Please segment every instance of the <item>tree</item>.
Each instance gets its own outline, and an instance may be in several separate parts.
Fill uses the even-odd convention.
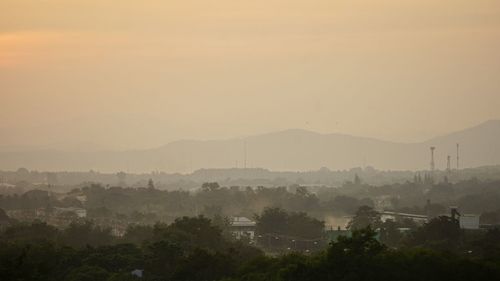
[[[114,273],[106,280],[109,281],[139,281],[142,280],[138,277],[131,274],[131,272],[122,272],[120,273]]]
[[[151,240],[153,237],[153,228],[152,226],[144,225],[138,225],[132,224],[127,227],[127,228],[123,237],[122,236],[122,241],[126,243],[131,243],[139,245],[146,241]]]
[[[154,183],[152,179],[149,179],[148,184],[148,189],[155,189],[155,187]]]
[[[89,209],[87,211],[88,216],[94,218],[100,218],[109,217],[112,215],[112,211],[106,207],[102,206],[104,207],[101,207]]]
[[[256,225],[256,229],[257,233],[262,234],[266,234],[287,233],[288,229],[288,213],[284,210],[280,208],[265,208],[261,215],[255,215]]]
[[[316,239],[321,240],[323,236],[324,226],[324,222],[311,217],[305,213],[301,212],[296,213],[294,212],[289,214],[287,223],[288,225],[287,235],[294,236],[298,238],[311,239]]]
[[[200,248],[217,250],[222,248],[225,242],[222,237],[222,230],[212,224],[211,221],[203,216],[196,217],[184,217],[176,219],[172,224],[165,227],[159,225],[155,226],[155,236],[157,240],[168,240],[177,243],[183,248],[188,249]]]
[[[182,248],[177,244],[166,240],[162,240],[157,242],[149,244],[146,248],[145,253],[144,268],[146,277],[150,280],[170,280],[174,272],[179,265],[182,259],[184,252]]]
[[[485,233],[479,237],[469,242],[465,249],[468,254],[481,259],[492,262],[496,262],[500,261],[500,228],[493,228],[495,229],[490,229]]]
[[[429,217],[435,217],[441,215],[446,212],[447,208],[444,206],[440,204],[436,203],[430,203],[430,199],[425,206],[424,208],[425,214]]]
[[[68,280],[61,278],[56,278],[64,273],[64,268],[59,267],[62,261],[63,253],[56,248],[54,244],[48,241],[42,241],[32,241],[26,244],[17,242],[0,242],[0,280]]]
[[[72,222],[67,229],[64,230],[61,236],[61,242],[66,245],[77,248],[82,248],[88,246],[97,246],[109,244],[113,241],[113,237],[111,234],[111,228],[104,228],[94,225],[94,223],[90,221],[85,222]]]
[[[307,191],[307,187],[303,186],[298,186],[295,193],[300,196],[305,197],[309,196],[310,194],[308,190]]]
[[[204,182],[201,187],[202,191],[215,191],[219,189],[220,189],[220,185],[216,182]]]
[[[3,228],[8,226],[12,223],[14,222],[7,214],[4,209],[0,208],[0,229],[4,229]]]
[[[388,220],[384,222],[379,224],[380,241],[384,244],[390,247],[395,247],[399,246],[400,243],[404,236],[403,235],[399,229],[400,225],[400,224],[392,220]]]
[[[481,214],[480,219],[480,223],[483,224],[493,224],[491,225],[498,224],[500,221],[500,209],[499,211],[491,212],[485,212]]]
[[[368,226],[366,228],[353,231],[352,236],[350,237],[340,236],[337,242],[333,242],[330,247],[327,251],[327,255],[329,259],[334,260],[340,257],[354,256],[365,257],[370,257],[377,254],[381,253],[386,248],[375,239],[375,237],[377,234],[373,229]]]
[[[232,239],[233,235],[231,231],[231,222],[229,218],[221,215],[219,214],[215,214],[211,219],[212,224],[217,227],[222,231],[222,236],[227,240]]]
[[[58,237],[59,233],[58,229],[53,226],[49,225],[44,222],[36,221],[30,224],[24,224],[26,223],[12,225],[4,230],[0,237],[2,240],[11,241],[16,241],[26,243],[38,242],[43,240],[46,241],[56,241]]]
[[[82,266],[71,271],[68,275],[65,280],[72,281],[106,281],[110,275],[107,271],[99,267],[94,266],[82,265]]]
[[[205,205],[202,211],[202,214],[207,217],[212,218],[216,216],[221,216],[222,214],[222,207],[219,205]]]
[[[341,214],[354,214],[360,206],[366,205],[367,206],[373,206],[373,202],[369,199],[367,198],[359,200],[356,198],[348,196],[343,195],[339,195],[334,198],[334,199],[327,203],[333,212]]]
[[[460,245],[462,234],[458,221],[446,216],[441,216],[431,220],[422,227],[419,228],[412,232],[405,242],[408,246],[417,246],[443,250],[456,250]]]
[[[236,266],[230,256],[219,252],[211,253],[205,250],[199,249],[195,249],[188,257],[184,258],[177,268],[171,280],[178,281],[182,281],[187,280],[192,281],[221,280],[222,278],[231,276],[235,272]]]
[[[266,208],[260,216],[256,216],[256,230],[259,236],[259,243],[264,246],[268,247],[279,248],[288,247],[295,250],[303,250],[317,248],[323,236],[324,222],[311,217],[302,212],[293,212],[289,213],[280,208]]]
[[[361,181],[362,182],[360,177],[359,177],[357,173],[356,172],[354,179],[354,184],[357,186],[361,185]]]
[[[116,175],[118,179],[118,185],[121,186],[126,186],[126,178],[127,174],[125,172],[121,171],[116,174]]]
[[[86,265],[99,267],[110,272],[130,272],[135,269],[143,267],[144,259],[142,251],[136,245],[130,244],[119,244],[117,245],[109,245],[92,248],[86,248],[79,252],[80,254],[84,254],[86,257],[84,261]]]
[[[378,264],[375,259],[385,251],[385,247],[375,239],[376,232],[369,227],[354,231],[351,237],[340,236],[337,242],[332,243],[330,247],[327,249],[326,258],[322,264],[322,270],[327,271],[328,280],[384,280],[383,278],[378,278],[374,275],[382,270],[377,270]],[[327,278],[324,277],[319,280],[327,280]]]
[[[372,208],[368,206],[360,206],[355,215],[352,219],[348,224],[347,228],[351,230],[359,230],[367,227],[371,227],[375,228],[379,226],[380,222],[380,214]]]

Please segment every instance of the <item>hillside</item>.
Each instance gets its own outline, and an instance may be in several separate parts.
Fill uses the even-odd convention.
[[[60,151],[51,149],[27,151],[8,151],[0,152],[0,169],[11,170],[21,167],[40,170],[94,170],[111,172],[121,170],[133,172],[149,172],[155,170],[174,172],[189,172],[202,168],[220,168],[245,167],[245,149],[246,151],[246,167],[258,167],[282,171],[299,171],[316,170],[323,166],[333,170],[339,170],[369,165],[384,170],[403,170],[426,169],[429,165],[429,146],[436,146],[436,168],[441,169],[446,168],[446,155],[452,156],[452,166],[456,167],[456,142],[461,144],[461,168],[500,164],[500,120],[492,120],[471,128],[441,136],[421,143],[397,143],[368,138],[337,134],[321,134],[304,130],[289,130],[235,139],[202,141],[191,140],[177,141],[155,149],[120,151],[101,150],[97,151]]]

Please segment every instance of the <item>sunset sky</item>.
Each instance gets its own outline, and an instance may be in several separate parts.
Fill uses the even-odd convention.
[[[0,146],[29,146],[93,144],[114,149],[155,147],[174,140],[190,138],[199,139],[229,138],[292,128],[300,128],[326,133],[342,133],[408,142],[417,141],[474,125],[490,119],[500,119],[500,0],[305,0],[301,1],[253,0],[162,0],[1,0],[0,8]]]

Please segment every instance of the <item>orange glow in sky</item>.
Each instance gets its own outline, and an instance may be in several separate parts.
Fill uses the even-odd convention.
[[[0,145],[37,145],[51,143],[93,142],[114,148],[151,147],[182,138],[206,139],[231,137],[291,128],[301,128],[322,132],[338,132],[401,141],[416,141],[500,117],[500,1],[490,0],[381,0],[246,1],[232,0],[196,1],[192,0],[154,1],[111,0],[70,1],[64,0],[2,0],[0,4],[0,95],[2,106],[0,113]]]

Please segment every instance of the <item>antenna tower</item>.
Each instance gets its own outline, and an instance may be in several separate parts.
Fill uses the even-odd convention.
[[[430,169],[432,173],[435,171],[435,167],[434,154],[435,147],[433,145],[431,148],[430,146],[431,156]]]
[[[247,144],[245,140],[244,145],[244,167],[246,170],[247,166]]]
[[[451,169],[451,157],[449,154],[447,157],[447,172],[450,173]]]

